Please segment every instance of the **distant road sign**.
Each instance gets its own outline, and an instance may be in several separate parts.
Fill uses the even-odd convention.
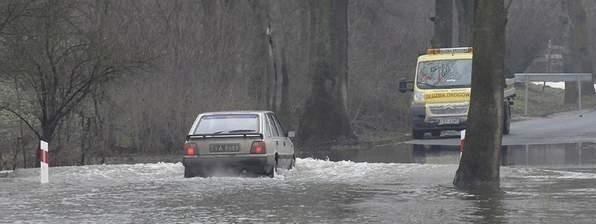
[[[557,60],[561,60],[563,59],[563,55],[561,54],[546,54],[545,57],[546,59]]]

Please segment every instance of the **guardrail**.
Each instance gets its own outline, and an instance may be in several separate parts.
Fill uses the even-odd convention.
[[[528,105],[528,82],[538,81],[547,82],[565,82],[576,81],[578,85],[578,110],[582,110],[581,89],[581,81],[592,81],[592,73],[516,73],[515,76],[516,82],[525,82],[524,115],[527,115]]]

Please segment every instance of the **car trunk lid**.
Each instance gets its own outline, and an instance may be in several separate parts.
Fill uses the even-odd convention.
[[[224,135],[214,135],[210,136],[204,135],[193,135],[189,136],[187,142],[196,144],[196,150],[198,155],[223,155],[246,154],[250,154],[253,142],[257,141],[261,141],[263,138],[261,134],[237,134],[233,135],[228,134]]]

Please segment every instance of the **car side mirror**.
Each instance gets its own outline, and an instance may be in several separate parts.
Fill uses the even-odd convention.
[[[413,85],[413,81],[405,80],[406,79],[401,79],[399,83],[399,92],[404,93],[408,91],[414,91]]]
[[[292,138],[294,138],[296,134],[295,131],[290,131],[287,133],[287,137]]]

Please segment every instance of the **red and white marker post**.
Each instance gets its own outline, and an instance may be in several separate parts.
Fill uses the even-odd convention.
[[[459,141],[460,149],[460,158],[462,153],[463,153],[464,147],[465,137],[466,131],[465,129],[460,131],[460,143]]]
[[[49,181],[48,176],[49,167],[48,162],[49,164],[49,154],[48,143],[42,140],[41,142],[40,140],[40,164],[41,178],[41,182],[42,184],[50,182]]]

